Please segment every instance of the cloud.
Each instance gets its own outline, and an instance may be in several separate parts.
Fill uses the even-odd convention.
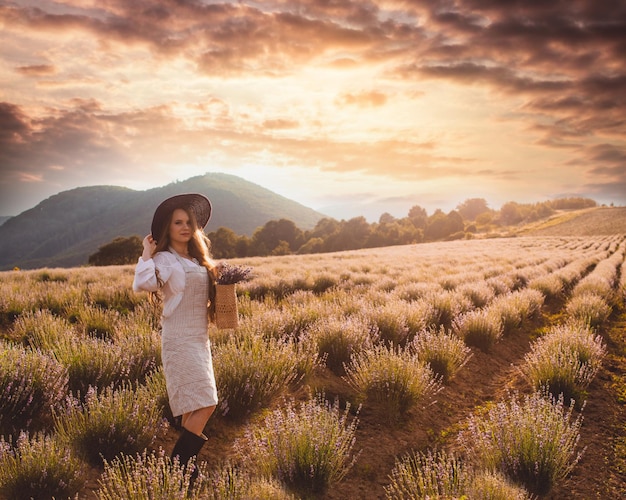
[[[542,156],[538,172],[547,165],[558,166],[569,180],[572,168],[581,173],[591,190],[615,193],[614,186],[622,186],[626,142],[626,3],[618,0],[574,0],[570,2],[483,0],[435,0],[431,2],[291,0],[220,2],[157,0],[60,0],[26,8],[17,2],[0,6],[0,63],[11,72],[0,103],[0,166],[3,184],[41,178],[41,183],[107,179],[107,171],[145,175],[151,167],[172,169],[181,164],[223,167],[264,163],[409,181],[487,179],[517,186],[527,177],[515,155]],[[493,137],[501,131],[494,123],[506,124],[508,137]],[[511,145],[511,158],[494,153]]]
[[[388,97],[385,93],[373,90],[374,91],[365,91],[358,93],[348,93],[340,95],[337,100],[339,105],[354,105],[362,107],[374,107],[383,106],[387,101]]]
[[[57,71],[53,65],[40,64],[38,65],[21,66],[16,68],[16,71],[26,76],[31,76],[35,77],[40,76],[45,76],[54,74]]]

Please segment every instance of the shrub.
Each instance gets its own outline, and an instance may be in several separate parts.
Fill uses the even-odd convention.
[[[419,360],[429,365],[430,369],[445,382],[451,380],[455,373],[468,361],[471,356],[470,348],[466,346],[464,342],[456,336],[446,332],[442,326],[438,331],[433,329],[424,330],[415,337],[411,345]]]
[[[110,461],[104,459],[104,471],[99,481],[100,489],[96,492],[98,500],[156,500],[203,499],[208,497],[205,463],[198,464],[198,478],[190,488],[191,475],[194,468],[181,466],[177,459],[173,461],[164,454],[163,450],[159,448],[158,452],[144,450],[134,456],[124,455],[117,457]]]
[[[119,376],[131,381],[142,382],[151,373],[161,365],[161,339],[160,334],[152,325],[150,319],[146,317],[146,312],[139,308],[119,321],[114,342],[116,347],[122,354],[125,366],[124,373]]]
[[[464,295],[448,291],[438,293],[432,293],[425,299],[432,306],[432,315],[430,322],[427,326],[435,326],[433,327],[443,326],[447,329],[451,328],[452,324],[459,314],[471,310],[472,306],[468,298]]]
[[[391,350],[381,346],[355,354],[352,359],[350,365],[346,366],[346,374],[344,378],[357,392],[360,401],[383,403],[386,414],[391,421],[395,420],[404,414],[418,402],[426,397],[434,394],[441,389],[441,381],[436,378],[431,369],[419,360],[417,355],[409,350],[396,349]]]
[[[355,434],[358,423],[358,416],[349,421],[350,404],[341,412],[337,401],[332,405],[324,400],[323,395],[318,397],[302,403],[297,407],[292,403],[286,403],[283,408],[274,411],[266,417],[262,426],[247,433],[250,460],[256,465],[261,472],[276,477],[296,491],[316,494],[325,492],[331,484],[342,479],[358,458],[352,452],[355,442]]]
[[[317,347],[319,358],[326,358],[326,366],[335,373],[340,375],[344,374],[344,365],[349,362],[352,355],[373,346],[373,327],[361,316],[351,316],[346,319],[334,316],[328,316],[316,322],[311,328],[310,334]]]
[[[454,455],[441,451],[429,452],[412,453],[397,461],[390,475],[391,483],[385,487],[386,498],[390,500],[405,500],[437,498],[461,498],[468,485],[470,474],[463,465]]]
[[[167,422],[160,417],[162,409],[149,391],[143,388],[133,389],[127,384],[115,390],[109,386],[99,394],[92,388],[87,394],[83,404],[76,400],[70,400],[62,412],[55,417],[55,428],[60,437],[72,446],[93,465],[101,465],[102,459],[111,460],[120,453],[129,454],[139,453],[153,443],[158,433]]]
[[[40,352],[6,343],[0,342],[0,415],[0,432],[7,433],[27,429],[45,424],[52,416],[52,409],[61,404],[67,393],[68,387],[68,378],[67,369],[50,356]]]
[[[528,288],[497,297],[489,307],[489,312],[499,318],[502,328],[503,334],[509,333],[522,325],[524,321],[528,320],[538,315],[544,302],[544,296],[540,291],[529,288]]]
[[[568,474],[579,460],[581,453],[576,453],[582,419],[581,414],[572,421],[573,405],[565,409],[562,396],[556,399],[545,393],[536,392],[521,399],[514,395],[507,400],[498,403],[481,416],[472,415],[469,419],[467,429],[459,435],[459,440],[470,458],[477,467],[501,472],[534,493],[546,494],[554,484]]]
[[[128,375],[128,368],[126,356],[120,347],[110,342],[90,337],[65,336],[57,339],[54,344],[49,346],[54,357],[68,369],[70,390],[77,392],[86,393],[89,387],[106,387],[112,384],[118,384]]]
[[[285,306],[282,312],[282,326],[281,331],[293,338],[297,339],[302,335],[321,317],[322,313],[315,299],[310,299],[305,303],[301,304],[296,302],[288,302]],[[300,300],[302,292],[296,292],[295,296]]]
[[[540,292],[548,299],[554,299],[560,297],[564,292],[564,284],[562,279],[558,275],[550,274],[534,278],[528,285],[529,288]]]
[[[47,436],[43,434],[37,434],[30,438],[27,433],[21,433],[14,448],[0,439],[0,487],[7,498],[27,498],[34,499],[67,498],[73,495],[81,489],[84,483],[82,465],[79,459],[74,456],[71,450],[58,441],[54,436]]]
[[[104,340],[110,340],[114,338],[120,314],[116,311],[110,311],[98,306],[93,306],[86,304],[77,311],[76,320],[80,329],[87,335]]]
[[[121,286],[117,283],[105,285],[99,280],[96,285],[89,287],[87,296],[90,304],[109,310],[118,312],[122,314],[127,314],[133,311],[136,307],[140,305],[142,301],[142,294],[134,293],[131,287],[127,286]],[[133,281],[131,276],[129,281]]]
[[[500,339],[503,333],[503,327],[500,318],[496,312],[488,310],[476,310],[465,313],[454,321],[454,331],[464,340],[467,345],[477,347],[482,350],[487,351]]]
[[[285,342],[274,339],[266,339],[256,336],[247,336],[242,338],[234,337],[215,349],[214,362],[219,367],[218,392],[220,394],[219,413],[236,419],[246,416],[257,409],[269,403],[281,390],[299,379],[299,364],[301,360],[293,342]]]
[[[312,287],[311,288],[315,294],[319,295],[325,292],[334,287],[339,283],[339,279],[335,276],[330,274],[323,274],[314,278]]]
[[[295,500],[295,497],[287,491],[283,485],[273,478],[258,477],[233,466],[228,465],[221,468],[211,476],[209,483],[209,494],[208,498],[214,500],[221,500],[225,499],[232,500]]]
[[[601,368],[602,362],[606,354],[606,349],[600,336],[594,336],[589,327],[581,324],[566,324],[552,328],[548,334],[534,342],[529,353],[525,357],[525,363],[521,370],[536,390],[546,385],[555,397],[562,393],[565,400],[574,399],[579,402],[582,397],[582,390],[588,386]]]
[[[479,282],[465,283],[457,289],[468,299],[469,299],[473,306],[477,308],[482,308],[491,302],[495,295],[494,290],[484,281]]]
[[[471,479],[470,483],[466,491],[466,498],[471,499],[498,500],[532,500],[534,497],[524,488],[514,484],[507,478],[501,474],[495,472],[483,471],[474,475]]]
[[[376,327],[378,334],[378,338],[389,345],[396,346],[406,344],[409,334],[409,330],[405,318],[406,303],[398,300],[388,302],[381,307],[369,308],[363,312],[370,323]]]
[[[45,351],[49,350],[51,346],[61,338],[64,337],[75,335],[72,325],[64,318],[56,316],[47,310],[33,311],[25,311],[17,317],[13,325],[12,330],[11,337],[26,346],[30,346],[37,347]]]
[[[580,321],[593,328],[603,325],[608,319],[612,311],[611,307],[607,304],[606,300],[599,296],[594,294],[581,294],[573,297],[566,305],[566,314],[575,321]]]

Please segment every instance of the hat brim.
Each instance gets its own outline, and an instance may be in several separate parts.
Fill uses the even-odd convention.
[[[154,239],[159,238],[170,215],[174,210],[180,208],[192,211],[195,216],[198,227],[204,229],[210,218],[212,209],[210,201],[206,196],[196,193],[187,193],[170,197],[161,203],[157,208],[154,214],[151,226],[151,233]]]

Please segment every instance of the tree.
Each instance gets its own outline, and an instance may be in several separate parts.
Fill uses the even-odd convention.
[[[313,230],[307,233],[307,239],[319,237],[320,238],[325,239],[334,234],[338,233],[340,229],[340,224],[337,220],[330,218],[321,218],[317,223]]]
[[[518,223],[523,220],[519,205],[515,202],[507,202],[501,207],[500,212],[500,221],[505,225],[513,225]]]
[[[393,222],[397,219],[393,216],[387,212],[386,212],[382,214],[381,215],[379,219],[379,224],[388,224]]]
[[[236,248],[239,237],[231,229],[224,227],[219,227],[216,232],[212,232],[207,235],[211,242],[211,253],[214,258],[219,259],[224,259],[238,257]]]
[[[438,209],[428,220],[427,226],[424,232],[424,237],[429,240],[436,240],[445,238],[453,234],[464,230],[464,223],[462,217],[458,212],[453,210],[447,215]]]
[[[462,217],[459,212],[453,210],[447,214],[446,219],[446,229],[449,235],[455,233],[464,231],[464,222]]]
[[[323,252],[324,246],[324,240],[318,237],[314,237],[309,239],[298,249],[297,254],[306,254],[319,253]]]
[[[327,242],[327,251],[333,251],[348,250],[364,248],[371,231],[370,226],[362,215],[343,222],[342,220],[339,232],[328,237]]]
[[[486,200],[479,198],[472,198],[466,200],[460,204],[456,207],[461,216],[466,220],[475,220],[477,216],[485,212],[488,212],[489,210]]]
[[[284,242],[287,244],[291,251],[298,249],[303,242],[303,231],[296,227],[293,221],[286,219],[281,219],[277,221],[273,220],[269,221],[262,227],[256,230],[252,238],[251,249],[255,255],[266,255]]]
[[[120,265],[136,263],[143,251],[143,246],[142,241],[139,236],[132,236],[130,237],[118,237],[106,244],[100,247],[97,252],[89,256],[88,263],[95,266]]]
[[[425,209],[417,205],[415,205],[410,209],[408,213],[408,217],[416,228],[425,229],[428,221],[428,217],[427,213]]]

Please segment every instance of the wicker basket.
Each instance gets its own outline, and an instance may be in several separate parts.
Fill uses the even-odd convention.
[[[238,313],[236,289],[236,284],[216,284],[215,309],[216,318],[215,319],[217,328],[222,329],[234,329],[238,327]]]

